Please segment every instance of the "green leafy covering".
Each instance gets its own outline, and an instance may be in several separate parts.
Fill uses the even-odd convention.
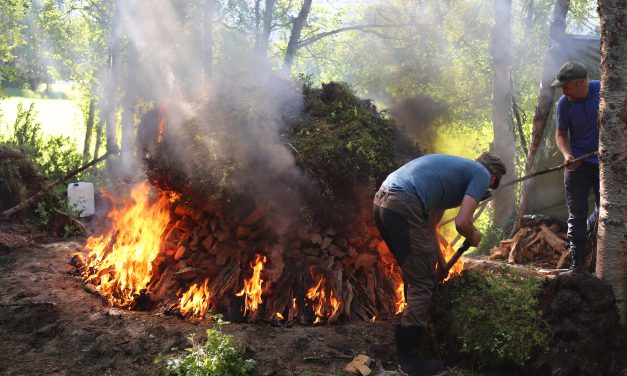
[[[237,202],[240,207],[245,199],[263,201],[259,196],[270,191],[281,198],[281,206],[288,202],[297,203],[301,219],[308,221],[315,220],[336,224],[348,223],[342,215],[354,215],[356,210],[363,208],[363,197],[371,195],[386,176],[403,162],[420,155],[419,149],[399,131],[394,121],[377,111],[370,101],[359,99],[346,83],[330,82],[314,89],[305,79],[302,83],[303,91],[303,110],[285,106],[281,108],[282,129],[278,143],[292,154],[299,172],[289,168],[272,170],[276,152],[270,156],[256,152],[260,146],[255,142],[256,128],[265,121],[254,109],[260,94],[253,90],[246,90],[243,98],[217,97],[202,107],[200,119],[188,121],[182,133],[168,127],[163,142],[139,145],[149,156],[147,160],[149,175],[154,183],[162,189],[173,190],[190,197],[200,197],[220,202]],[[145,116],[140,127],[139,140],[157,140],[158,113],[154,109]],[[214,127],[203,127],[202,123],[223,125]],[[184,145],[184,152],[176,152],[180,145]],[[280,81],[278,85],[293,85]]]
[[[541,287],[541,280],[519,276],[514,272],[504,269],[497,271],[488,271],[470,270],[446,283],[435,305],[439,344],[446,360],[465,362],[474,367],[485,367],[496,368],[506,366],[527,366],[536,352],[547,348],[548,342],[548,328],[542,317],[537,298]]]
[[[193,336],[189,338],[193,345],[192,348],[185,349],[188,354],[183,356],[176,356],[171,358],[159,357],[155,360],[156,364],[160,365],[159,374],[163,375],[198,376],[246,376],[252,374],[255,363],[253,359],[244,359],[244,354],[233,345],[233,337],[222,332],[221,328],[225,323],[219,318],[215,323],[213,328],[207,330],[207,342],[203,345],[195,344]]]
[[[379,113],[369,100],[360,100],[346,83],[331,82],[323,85],[319,88],[313,88],[305,82],[304,89],[305,116],[286,131],[286,136],[294,150],[294,155],[297,165],[311,178],[318,189],[318,193],[309,199],[309,207],[315,216],[335,219],[340,222],[344,220],[341,214],[355,213],[359,192],[373,193],[387,175],[407,159],[414,158],[420,155],[420,150],[399,131],[394,121]]]
[[[324,83],[321,89],[305,88],[305,112],[308,116],[296,124],[287,135],[296,151],[294,154],[297,164],[316,178],[320,186],[331,192],[336,185],[344,187],[356,184],[366,184],[371,188],[394,167],[394,145],[395,125],[393,121],[382,116],[366,101],[362,102],[354,94],[346,83]]]

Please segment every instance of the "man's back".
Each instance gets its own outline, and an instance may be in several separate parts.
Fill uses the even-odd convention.
[[[389,175],[382,185],[382,188],[390,190],[399,190],[416,194],[421,200],[426,210],[453,208],[459,206],[466,193],[479,201],[490,185],[490,175],[486,168],[479,163],[475,161],[460,157],[442,154],[431,154],[412,160]]]

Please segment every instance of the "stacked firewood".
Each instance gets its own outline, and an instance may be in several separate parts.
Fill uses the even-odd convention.
[[[199,210],[180,204],[174,210],[173,218],[166,233],[165,246],[154,261],[153,276],[147,290],[148,299],[138,299],[135,308],[142,309],[141,305],[148,301],[154,303],[143,309],[152,309],[156,303],[167,308],[166,313],[181,314],[178,304],[181,294],[194,285],[207,284],[211,293],[210,312],[223,314],[228,319],[234,321],[280,320],[289,323],[335,322],[339,320],[389,318],[397,312],[400,276],[398,268],[376,232],[376,228],[364,220],[358,229],[340,231],[313,225],[297,225],[289,233],[276,235],[267,208],[257,208],[239,220],[227,216],[218,208],[209,206]],[[262,304],[256,312],[244,311],[244,298],[237,295],[243,288],[243,281],[251,278],[253,271],[251,265],[257,254],[266,258],[261,275],[263,282]],[[325,299],[309,298],[307,292],[318,284],[324,291]],[[314,312],[314,305],[323,305],[316,309],[318,313]]]
[[[533,263],[540,266],[546,267],[559,268],[568,267],[570,261],[567,237],[558,223],[542,222],[525,227],[521,227],[512,238],[500,241],[499,246],[495,247],[490,250],[490,259],[502,259],[512,263],[522,264],[523,263]]]

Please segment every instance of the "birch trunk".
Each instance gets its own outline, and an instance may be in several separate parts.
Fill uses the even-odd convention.
[[[627,324],[627,240],[627,192],[625,185],[627,174],[627,6],[627,0],[599,0],[598,5],[601,27],[601,86],[599,116],[600,140],[599,139],[601,192],[597,248],[596,276],[610,283],[614,289],[622,325]]]

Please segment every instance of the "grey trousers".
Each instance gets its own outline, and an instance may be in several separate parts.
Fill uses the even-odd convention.
[[[434,231],[428,229],[428,217],[419,198],[413,194],[397,191],[380,190],[375,196],[373,203],[373,213],[376,225],[384,241],[395,257],[401,269],[404,282],[407,305],[401,319],[401,326],[417,326],[426,327],[429,320],[429,312],[433,290],[435,286],[435,274],[437,238]]]

